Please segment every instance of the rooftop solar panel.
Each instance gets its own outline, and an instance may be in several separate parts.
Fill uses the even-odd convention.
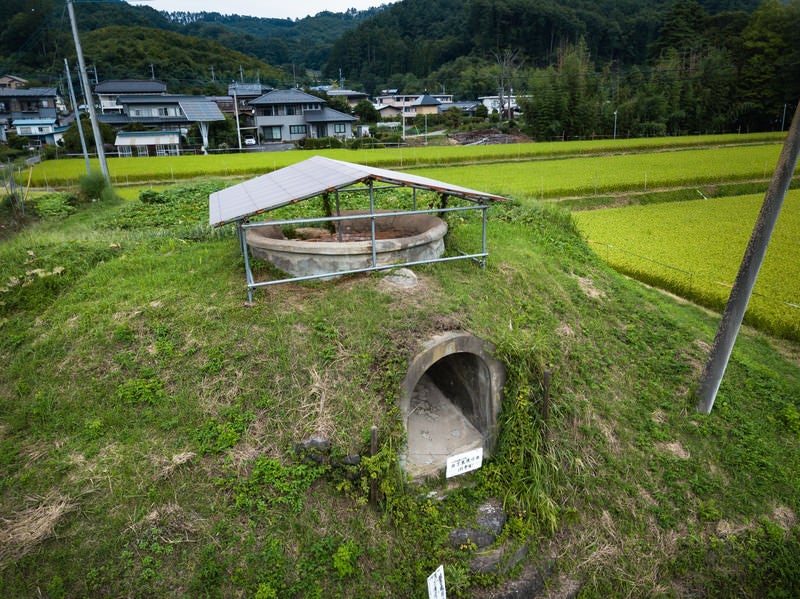
[[[251,216],[319,195],[329,190],[342,188],[360,182],[372,180],[422,188],[458,196],[481,202],[507,200],[502,196],[470,189],[427,178],[379,168],[369,167],[318,156],[306,160],[211,194],[209,198],[209,212],[210,222],[214,227],[245,219]]]
[[[226,119],[215,102],[204,100],[196,100],[192,101],[183,101],[179,102],[181,108],[189,121],[199,121],[204,122],[225,120]]]

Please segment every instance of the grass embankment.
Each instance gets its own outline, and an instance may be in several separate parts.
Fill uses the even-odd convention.
[[[112,182],[116,185],[125,185],[139,182],[172,181],[208,176],[241,177],[259,175],[303,160],[312,155],[321,155],[340,160],[381,167],[401,168],[482,162],[497,162],[625,152],[650,152],[658,150],[779,143],[786,134],[762,134],[702,136],[619,140],[515,144],[487,146],[417,147],[368,150],[328,150],[273,152],[255,152],[198,156],[193,155],[149,158],[109,158],[107,162]],[[77,158],[43,162],[34,168],[31,181],[34,187],[54,187],[77,184],[78,178],[86,172],[85,161]],[[539,181],[535,180],[535,192],[539,191]],[[95,159],[93,169],[100,169]]]
[[[457,261],[418,269],[420,286],[404,292],[386,290],[379,275],[351,277],[334,282],[272,287],[247,308],[238,244],[227,228],[217,235],[207,230],[207,193],[220,184],[208,183],[194,190],[177,188],[159,197],[163,202],[83,205],[73,216],[32,227],[0,245],[1,312],[0,361],[0,586],[8,596],[109,596],[424,597],[426,576],[444,563],[449,597],[477,596],[520,569],[494,575],[471,572],[474,546],[450,546],[448,532],[471,521],[476,504],[489,496],[502,499],[510,519],[498,544],[530,549],[524,565],[553,566],[551,581],[590,596],[760,595],[777,588],[797,595],[800,493],[800,349],[786,344],[789,360],[763,335],[745,330],[738,341],[711,416],[696,415],[690,396],[718,320],[617,274],[593,255],[562,210],[542,205],[496,207],[490,215],[488,268]],[[482,469],[463,478],[461,487],[445,491],[444,480],[409,487],[398,473],[395,454],[403,436],[395,397],[408,359],[428,335],[450,328],[464,328],[494,343],[508,371],[498,452]],[[380,454],[353,467],[309,462],[293,451],[298,440],[316,433],[330,438],[333,458],[367,452],[369,427],[380,426]],[[454,219],[449,238],[449,250],[470,249],[480,225]],[[541,375],[546,367],[554,372],[550,421],[541,422]],[[367,482],[379,481],[379,508],[369,507]]]

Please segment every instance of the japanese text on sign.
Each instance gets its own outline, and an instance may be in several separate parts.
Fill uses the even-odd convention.
[[[443,565],[441,565],[427,578],[428,594],[428,599],[446,599],[446,594],[445,579]]]
[[[479,448],[471,451],[452,456],[447,459],[446,476],[448,478],[462,474],[482,467],[483,452],[483,448]]]

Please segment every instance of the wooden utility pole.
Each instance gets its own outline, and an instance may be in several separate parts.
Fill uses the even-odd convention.
[[[797,163],[800,150],[800,103],[797,108],[769,187],[767,192],[723,314],[708,360],[705,366],[697,393],[698,398],[697,411],[708,415],[712,408],[750,298],[761,265]]]

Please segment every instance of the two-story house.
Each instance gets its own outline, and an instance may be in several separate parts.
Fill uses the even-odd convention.
[[[97,84],[94,89],[94,92],[97,97],[101,113],[106,113],[121,114],[123,111],[123,105],[118,102],[119,97],[123,97],[141,95],[167,95],[167,87],[166,83],[156,80],[141,80],[129,79],[127,80],[108,80]]]
[[[174,154],[179,151],[180,136],[186,134],[191,123],[197,123],[202,137],[202,145],[204,149],[208,147],[208,122],[226,120],[217,104],[203,96],[156,94],[150,95],[138,94],[118,97],[117,102],[122,108],[122,112],[108,112],[98,116],[99,121],[120,129],[132,125],[141,130],[132,132],[122,132],[118,134],[115,143],[121,156],[142,155],[161,155]]]
[[[313,138],[333,137],[348,139],[353,137],[353,124],[357,121],[356,117],[337,111],[326,106],[326,102],[320,98],[295,89],[273,90],[250,102],[255,110],[255,123],[262,141],[296,141],[306,137]]]
[[[364,101],[369,99],[369,97],[366,93],[347,89],[330,88],[330,89],[325,90],[328,97],[333,98],[345,98],[352,109],[357,106],[359,102]]]
[[[395,90],[383,90],[387,92],[376,97],[375,107],[383,118],[398,116],[405,118],[413,118],[418,115],[438,114],[440,104],[452,103],[454,97],[450,94],[400,94]]]
[[[24,88],[28,85],[28,81],[22,78],[12,75],[0,75],[0,89],[19,89]]]
[[[56,143],[61,137],[65,128],[61,126],[59,108],[60,100],[56,89],[47,87],[36,87],[27,89],[6,88],[0,89],[0,127],[6,130],[15,130],[18,135],[29,138],[32,143]]]

